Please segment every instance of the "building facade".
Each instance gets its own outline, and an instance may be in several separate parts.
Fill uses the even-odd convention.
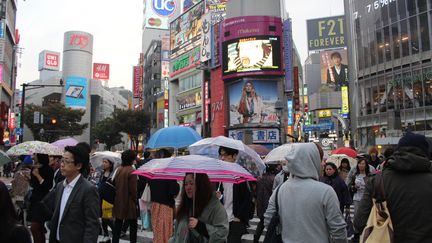
[[[415,1],[409,0],[387,1],[377,5],[370,1],[345,0],[345,4],[348,32],[349,36],[348,41],[350,53],[351,76],[350,95],[350,103],[353,108],[351,125],[352,131],[355,135],[358,147],[363,148],[369,145],[377,145],[391,143],[396,143],[401,130],[412,131],[430,136],[432,135],[432,77],[431,47],[432,27],[432,0],[423,0]]]

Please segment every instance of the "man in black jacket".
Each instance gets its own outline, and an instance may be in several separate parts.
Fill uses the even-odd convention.
[[[394,229],[394,239],[396,243],[401,242],[432,242],[432,224],[429,223],[432,216],[432,169],[429,154],[428,144],[425,137],[421,135],[411,133],[407,133],[399,142],[395,152],[385,163],[382,175],[384,186],[385,197]],[[371,177],[366,185],[366,190],[360,203],[359,208],[355,213],[354,224],[355,228],[361,233],[364,229],[372,207],[372,196],[375,177]]]
[[[223,200],[224,206],[227,212],[229,224],[229,233],[227,243],[236,243],[241,242],[241,238],[243,234],[247,233],[247,227],[251,214],[251,209],[253,206],[252,201],[252,197],[250,187],[246,182],[237,184],[227,183],[223,183],[221,190],[223,193]],[[219,149],[219,155],[221,160],[228,162],[234,163],[238,154],[238,150],[221,146]]]

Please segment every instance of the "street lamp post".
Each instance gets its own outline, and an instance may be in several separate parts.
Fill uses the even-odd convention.
[[[283,144],[282,137],[283,124],[282,119],[283,121],[282,116],[284,105],[282,101],[278,98],[278,99],[275,103],[275,109],[277,113],[278,118],[278,122],[279,134],[280,144]]]
[[[30,90],[48,87],[62,87],[64,86],[63,81],[61,78],[58,85],[52,84],[43,85],[33,84],[28,84],[24,83],[21,85],[23,89],[22,92],[21,102],[20,128],[22,132],[22,134],[20,137],[19,142],[21,143],[23,142],[24,132],[24,122],[25,104],[25,100],[26,90]],[[26,87],[31,87],[29,88]]]

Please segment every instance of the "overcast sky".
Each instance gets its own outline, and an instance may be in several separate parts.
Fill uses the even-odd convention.
[[[93,54],[93,62],[110,63],[110,74],[109,87],[123,86],[130,90],[132,86],[132,66],[136,64],[141,50],[143,14],[143,0],[127,0],[123,1],[103,0],[18,0],[17,25],[21,36],[20,47],[22,47],[22,53],[18,58],[19,65],[18,74],[18,84],[35,80],[39,78],[38,67],[38,55],[43,50],[48,50],[62,52],[63,48],[63,38],[64,32],[72,30],[79,30],[91,33],[94,37]],[[307,55],[306,19],[316,18],[343,14],[343,0],[285,0],[289,14],[293,20],[293,38],[301,56],[303,63]]]

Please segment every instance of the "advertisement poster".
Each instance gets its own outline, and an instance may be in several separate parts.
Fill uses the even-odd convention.
[[[316,50],[321,50],[334,48],[347,46],[345,39],[345,16],[334,16],[330,17],[307,20],[308,49],[309,51]]]
[[[87,79],[83,77],[75,77],[71,76],[66,78],[65,95],[65,103],[66,107],[69,107],[73,109],[86,109],[87,102]]]
[[[342,99],[342,117],[344,118],[348,118],[349,116],[349,99],[348,88],[347,86],[343,86],[341,87]]]
[[[278,70],[281,68],[280,51],[280,38],[276,36],[261,36],[257,37],[244,38],[226,42],[223,45],[223,60],[229,60],[223,63],[223,69],[224,75],[235,73],[255,71],[265,71]]]
[[[277,114],[275,108],[275,103],[278,97],[278,90],[277,81],[273,80],[244,80],[230,85],[228,94],[229,98],[230,120],[230,126],[241,124],[257,124],[276,123],[278,120]]]
[[[187,11],[196,4],[200,2],[202,0],[182,0],[182,13],[186,12]]]
[[[177,4],[178,0],[145,0],[145,28],[159,29],[168,30],[169,28],[169,17],[174,14],[177,8]]]
[[[109,78],[109,64],[95,63],[93,65],[93,79],[104,80],[108,80]]]
[[[200,44],[200,40],[201,32],[202,22],[201,18],[204,13],[204,2],[201,2],[193,7],[176,19],[171,22],[170,27],[170,39],[171,55],[171,59],[183,53]]]
[[[221,22],[225,19],[226,13],[226,8],[227,0],[206,0],[206,13],[210,13],[211,15],[211,21],[212,25]]]
[[[343,85],[349,85],[348,69],[347,60],[347,49],[335,49],[337,50],[321,51],[320,54],[321,80],[321,84],[327,84],[331,89],[336,91],[340,91]]]

